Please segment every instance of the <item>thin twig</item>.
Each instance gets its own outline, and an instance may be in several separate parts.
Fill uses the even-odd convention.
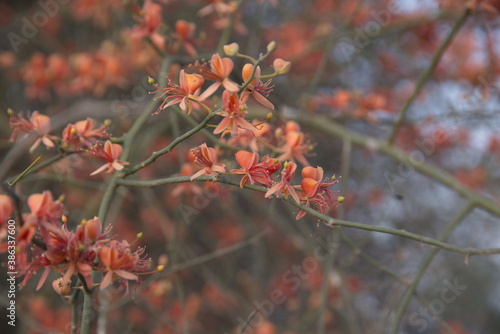
[[[448,35],[442,43],[437,51],[434,55],[429,66],[422,74],[418,80],[414,90],[412,94],[406,102],[400,113],[398,118],[395,123],[393,127],[390,135],[388,139],[388,143],[392,145],[394,142],[397,133],[404,120],[409,109],[412,104],[421,91],[424,85],[434,71],[440,61],[442,56],[448,47],[451,43],[456,34],[462,26],[471,12],[470,9],[466,9],[460,18],[456,22]]]
[[[439,250],[440,249],[431,249],[427,254],[422,261],[418,269],[414,279],[404,295],[397,312],[391,329],[391,334],[395,334],[397,331],[400,323],[410,301],[418,285],[426,270]],[[474,207],[474,205],[468,202],[462,209],[450,222],[446,227],[439,237],[439,241],[445,241],[453,231],[460,222],[471,212]]]

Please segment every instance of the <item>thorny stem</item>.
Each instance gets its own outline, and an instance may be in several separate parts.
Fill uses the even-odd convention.
[[[279,199],[283,200],[323,221],[327,225],[333,227],[345,227],[387,234],[405,238],[464,255],[467,260],[470,256],[481,255],[487,255],[500,254],[500,248],[479,249],[468,247],[467,248],[455,246],[442,241],[427,237],[400,229],[387,228],[343,220],[333,218],[319,212],[312,208],[301,204],[297,204],[292,198],[285,199],[281,195]],[[131,180],[121,179],[117,180],[118,185],[143,187],[149,187],[188,182],[192,182],[189,176],[181,176],[177,177],[173,177],[150,180]],[[220,175],[216,177],[211,176],[201,176],[192,181],[195,182],[215,182],[215,181],[237,187],[241,187],[239,180],[232,180]],[[265,193],[269,190],[267,188],[255,185],[245,184],[243,188]]]
[[[80,332],[80,334],[90,334],[91,312],[92,314],[92,301],[93,297],[91,292],[85,292],[84,295],[84,300],[82,318]]]
[[[406,102],[402,109],[400,114],[393,127],[390,135],[388,139],[388,143],[392,145],[393,144],[398,131],[403,122],[410,107],[414,101],[421,91],[424,85],[434,71],[438,64],[442,56],[448,47],[451,43],[454,37],[459,30],[462,26],[471,12],[470,9],[466,9],[460,18],[456,22],[450,32],[434,55],[428,68],[423,72],[418,81],[412,94]]]
[[[80,289],[76,288],[77,289],[74,289],[72,293],[70,302],[71,304],[72,315],[71,320],[72,318],[71,327],[71,334],[77,334],[78,326],[77,327],[78,319],[78,302],[77,302],[79,295]]]
[[[410,286],[408,287],[399,307],[395,318],[392,326],[390,334],[396,334],[400,323],[410,301],[412,296],[416,289],[420,280],[423,276],[426,270],[439,250],[437,248],[429,251],[421,263],[418,269],[414,279]],[[474,207],[474,205],[469,202],[462,209],[450,222],[446,227],[439,237],[438,241],[446,241],[446,240],[460,222],[471,212]]]
[[[213,117],[218,115],[215,113],[211,113],[198,125],[181,136],[178,137],[167,146],[160,150],[155,152],[148,158],[142,162],[127,170],[123,173],[123,177],[125,177],[132,174],[154,162],[157,158],[167,153],[168,153],[180,143],[199,131],[203,129]]]

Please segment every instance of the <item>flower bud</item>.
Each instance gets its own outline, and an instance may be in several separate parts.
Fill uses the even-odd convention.
[[[283,60],[284,59],[278,58],[274,60],[273,65],[274,69],[276,74],[282,75],[287,73],[290,71],[291,67],[291,62]]]
[[[230,43],[232,44],[225,45],[223,46],[224,52],[227,56],[235,56],[239,51],[239,45],[236,43]]]
[[[98,217],[93,217],[95,218],[90,220],[86,222],[87,237],[92,241],[94,241],[101,235],[102,227],[100,220]]]
[[[66,295],[70,294],[71,292],[70,282],[69,281],[67,282],[63,281],[63,277],[57,279],[52,282],[52,286],[57,293],[63,296]]]
[[[343,196],[338,196],[337,199],[338,203],[341,203],[345,201],[345,197]]]
[[[267,52],[269,53],[273,52],[276,48],[276,43],[275,41],[271,41],[267,46]]]
[[[273,118],[273,114],[272,113],[268,113],[266,117],[268,120],[272,119]]]
[[[153,84],[155,83],[155,80],[151,77],[148,76],[148,83],[152,85]]]

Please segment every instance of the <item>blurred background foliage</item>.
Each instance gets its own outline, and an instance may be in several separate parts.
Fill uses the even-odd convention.
[[[340,190],[347,200],[329,215],[377,226],[397,228],[436,238],[467,203],[455,190],[375,149],[368,141],[352,146],[345,131],[329,132],[314,126],[314,120],[324,120],[373,139],[387,140],[402,109],[453,27],[466,10],[471,11],[409,109],[405,121],[395,135],[393,146],[425,164],[439,168],[474,192],[500,205],[499,65],[500,26],[498,1],[351,1],[245,0],[241,1],[157,0],[162,10],[162,23],[153,31],[142,31],[142,1],[43,0],[0,3],[0,148],[4,157],[0,170],[3,179],[22,171],[36,156],[48,154],[43,147],[30,156],[25,148],[10,150],[7,108],[26,113],[37,110],[52,117],[52,126],[59,131],[65,124],[89,117],[112,120],[111,132],[118,137],[126,132],[151,99],[147,76],[157,78],[162,56],[170,59],[169,76],[176,79],[178,71],[197,59],[208,59],[223,44],[237,42],[242,53],[257,57],[273,39],[278,48],[262,66],[265,74],[275,57],[293,62],[290,74],[276,78],[270,99],[276,107],[271,124],[279,128],[288,119],[297,119],[314,148],[308,158],[311,165],[324,167],[326,176],[342,175]],[[270,300],[273,289],[283,291],[283,302],[272,304],[272,312],[258,311],[244,333],[389,333],[407,287],[403,282],[411,283],[430,247],[404,238],[356,230],[326,227],[310,216],[296,222],[296,210],[277,200],[265,200],[261,194],[216,185],[206,185],[202,196],[188,191],[173,197],[174,186],[150,188],[119,188],[108,215],[114,234],[143,246],[154,260],[167,257],[171,267],[242,242],[242,247],[186,269],[149,278],[132,299],[110,292],[108,302],[95,304],[109,308],[108,333],[238,333],[257,306]],[[498,255],[466,258],[458,254],[440,250],[422,277],[396,333],[494,334],[500,332],[500,279]],[[24,197],[49,188],[56,197],[64,193],[70,224],[97,214],[107,176],[87,178],[97,164],[78,157],[69,157],[26,179],[17,189]],[[67,333],[71,310],[47,285],[35,294],[33,282],[18,294],[19,333]],[[467,214],[449,237],[449,242],[462,247],[499,248],[500,217],[477,207]],[[135,144],[130,160],[138,162],[193,126],[183,115],[167,110],[149,120]],[[177,174],[188,150],[208,139],[199,133],[138,174],[142,179]],[[451,303],[442,298],[451,295],[449,284],[465,286]],[[317,260],[315,252],[324,253],[325,247],[335,249],[327,260]],[[267,112],[254,105],[249,114],[261,118]],[[436,313],[434,317],[425,312],[425,305]],[[245,241],[264,231],[262,238]],[[143,239],[134,242],[138,233],[143,231]],[[245,63],[235,58],[237,69]]]

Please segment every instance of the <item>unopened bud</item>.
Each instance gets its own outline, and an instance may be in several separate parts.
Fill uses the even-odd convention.
[[[59,202],[63,202],[65,200],[65,196],[64,195],[60,195],[62,196],[59,196],[58,200]]]
[[[72,127],[70,130],[70,134],[72,134],[72,135],[76,133],[76,128]]]
[[[111,123],[111,120],[107,119],[105,121],[104,119],[103,125],[107,127],[111,125],[112,121]]]
[[[58,279],[57,278],[54,282],[53,280],[52,286],[57,293],[61,295],[66,295],[70,294],[71,290],[70,283],[69,281],[64,281],[62,277]]]
[[[290,71],[291,67],[291,62],[283,60],[284,59],[278,58],[274,60],[273,65],[274,69],[276,74],[282,75],[287,73]]]
[[[334,174],[331,178],[332,181],[335,181],[336,180],[336,176]]]
[[[157,266],[157,271],[163,271],[164,269],[164,265],[161,265]]]
[[[14,114],[14,111],[10,108],[7,109],[7,113],[10,117],[11,116]]]
[[[275,41],[271,41],[267,46],[267,52],[269,53],[273,52],[276,48],[276,43]]]
[[[148,83],[152,85],[153,84],[155,83],[155,80],[151,77],[148,76]]]
[[[239,45],[236,43],[230,43],[232,44],[225,45],[223,46],[224,52],[227,56],[234,56],[238,53],[239,49]]]
[[[283,165],[285,167],[283,168],[288,168],[289,164],[288,160],[287,162],[286,160]]]
[[[67,222],[67,218],[64,214],[61,218],[61,220],[65,225]]]
[[[272,113],[268,113],[266,116],[267,119],[269,120],[273,118],[273,114]]]
[[[345,197],[343,196],[338,196],[337,199],[338,203],[341,203],[345,201]]]
[[[137,238],[140,239],[143,237],[143,232],[141,232],[137,234]]]

